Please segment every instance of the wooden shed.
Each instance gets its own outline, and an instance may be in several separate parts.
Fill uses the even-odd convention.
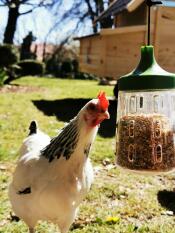
[[[99,18],[99,20],[104,19],[106,15],[113,14],[114,16],[114,23],[113,28],[101,29],[99,33],[83,37],[77,38],[80,42],[80,50],[79,59],[81,71],[94,74],[100,77],[110,77],[117,79],[121,76],[131,71],[138,63],[140,55],[140,46],[147,44],[147,6],[144,0],[115,0],[109,7]],[[156,58],[159,64],[166,70],[171,72],[175,72],[175,7],[158,6],[152,7],[151,14],[151,43],[154,45]]]

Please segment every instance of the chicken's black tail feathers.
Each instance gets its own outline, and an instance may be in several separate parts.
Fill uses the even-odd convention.
[[[29,128],[29,136],[33,134],[36,134],[37,132],[37,130],[38,126],[37,121],[33,120],[34,121],[31,121]]]

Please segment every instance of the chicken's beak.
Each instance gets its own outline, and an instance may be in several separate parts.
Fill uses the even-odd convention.
[[[101,113],[99,117],[101,120],[110,119],[110,116],[108,111],[107,110],[103,113]]]
[[[104,114],[104,119],[110,119],[110,115],[108,111],[107,110]]]

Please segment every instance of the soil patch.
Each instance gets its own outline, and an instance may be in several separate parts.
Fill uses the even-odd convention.
[[[45,89],[41,87],[28,86],[14,85],[4,85],[6,86],[0,87],[0,93],[24,93],[37,92]]]

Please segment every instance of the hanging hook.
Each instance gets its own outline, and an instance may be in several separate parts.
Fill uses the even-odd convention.
[[[150,45],[150,20],[151,16],[150,12],[151,10],[151,6],[159,4],[162,4],[162,2],[160,1],[146,0],[146,3],[148,7],[148,25],[147,40],[147,45]]]

